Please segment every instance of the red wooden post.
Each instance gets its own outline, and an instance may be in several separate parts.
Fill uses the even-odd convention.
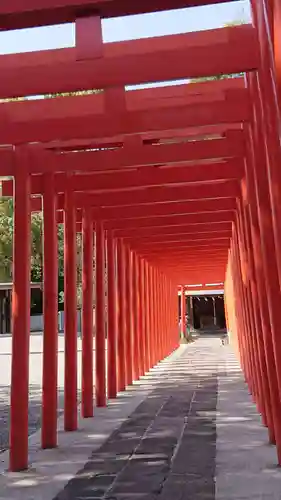
[[[162,354],[163,344],[163,338],[162,340],[163,332],[163,298],[162,285],[163,285],[161,272],[158,269],[157,274],[157,296],[158,318],[158,351],[159,360],[162,360],[163,356]]]
[[[160,274],[161,278],[161,283],[159,301],[160,305],[161,323],[161,339],[160,337],[161,345],[161,358],[162,360],[165,356],[165,294],[164,277],[162,273]]]
[[[242,262],[241,248],[239,248],[239,242],[237,233],[237,229],[235,227],[234,231],[233,244],[234,255],[236,270],[236,293],[239,298],[237,301],[239,308],[240,323],[241,333],[243,332],[243,336],[245,340],[249,371],[248,376],[248,380],[249,389],[254,398],[256,395],[256,372],[255,372],[253,347],[251,342],[250,335],[251,329],[250,331],[249,317],[247,309],[247,305],[245,291],[243,285],[242,270],[243,260]]]
[[[279,0],[273,0],[274,5],[273,10],[273,19],[274,41],[274,53],[275,65],[277,84],[278,91],[279,107],[279,111],[281,114],[281,6]]]
[[[43,448],[52,448],[57,446],[57,386],[58,364],[58,265],[57,242],[56,201],[56,197],[54,187],[54,176],[52,173],[44,176],[43,210],[44,222],[43,240],[44,250],[43,254],[44,260],[43,280],[44,278],[43,295],[44,330],[43,339],[43,380],[42,403],[42,428],[41,432]]]
[[[158,362],[157,343],[158,345],[157,337],[158,333],[157,328],[157,319],[156,298],[156,278],[155,267],[152,267],[152,291],[153,319],[153,339],[154,359],[154,365]]]
[[[252,295],[255,313],[255,329],[257,352],[260,359],[260,370],[261,374],[260,378],[265,416],[264,422],[269,427],[269,438],[272,443],[275,441],[274,434],[274,425],[272,413],[271,390],[269,381],[264,340],[264,327],[261,320],[261,314],[262,304],[260,301],[260,296],[258,291],[257,274],[255,264],[255,252],[257,251],[254,247],[258,245],[259,241],[254,241],[252,237],[252,233],[248,234],[249,240],[247,246],[249,254],[249,264],[251,268],[251,295]],[[250,230],[250,213],[248,221]]]
[[[132,303],[133,311],[132,309],[133,317],[133,334],[134,338],[133,347],[133,380],[138,380],[140,375],[140,318],[140,310],[139,289],[138,287],[139,283],[139,273],[138,260],[137,256],[134,251],[132,254]]]
[[[239,200],[238,202],[238,218],[243,241],[244,252],[246,257],[246,264],[248,269],[248,273],[245,292],[247,297],[247,302],[249,306],[249,315],[251,331],[251,339],[253,347],[255,368],[257,376],[257,387],[258,391],[257,396],[257,406],[263,418],[264,424],[267,425],[268,421],[268,411],[267,398],[264,385],[265,379],[265,368],[266,370],[264,355],[262,351],[261,338],[261,334],[259,333],[261,330],[257,311],[258,307],[257,303],[255,278],[253,266],[252,243],[248,229],[247,207],[243,207]]]
[[[186,303],[185,290],[184,286],[181,286],[181,333],[182,337],[185,337],[186,331]]]
[[[149,306],[150,324],[149,335],[150,351],[151,355],[150,360],[150,367],[153,367],[155,364],[155,319],[154,298],[154,288],[153,273],[153,269],[150,264],[148,268],[149,276]]]
[[[158,269],[154,269],[155,279],[155,314],[156,334],[156,363],[157,363],[161,360],[160,353],[160,314],[159,293],[159,280]]]
[[[12,356],[11,379],[10,452],[10,470],[14,472],[27,469],[28,465],[28,406],[29,384],[29,348],[30,326],[30,179],[28,173],[28,153],[20,148],[16,153],[16,173],[14,186],[14,241],[13,270],[12,315]]]
[[[171,321],[172,313],[174,306],[175,305],[169,302],[169,297],[168,280],[166,276],[165,277],[165,311],[166,309],[165,316],[165,340],[166,338],[165,345],[165,355],[169,354],[171,340],[170,337]],[[174,299],[178,301],[178,296]],[[178,316],[178,308],[177,310],[177,318]]]
[[[144,262],[142,258],[138,258],[138,278],[139,300],[139,328],[140,350],[140,375],[143,376],[145,372],[146,368],[146,353],[145,332],[145,328],[146,324],[145,319],[145,294],[144,271]]]
[[[271,403],[271,409],[273,424],[273,430],[269,421],[270,439],[271,443],[275,439],[278,447],[280,447],[281,439],[281,428],[279,415],[281,411],[275,359],[274,353],[269,310],[270,305],[266,287],[265,264],[264,256],[262,250],[262,241],[261,228],[258,217],[258,212],[255,185],[255,164],[253,163],[255,159],[255,148],[253,142],[253,138],[250,128],[248,134],[249,153],[246,168],[247,184],[248,188],[247,191],[250,203],[250,223],[253,243],[252,247],[253,249],[254,261],[256,273],[258,298],[260,307],[259,309],[262,329],[262,333],[267,370],[267,377],[265,376],[265,382],[268,378],[268,391]]]
[[[76,233],[76,217],[73,192],[69,189],[66,189],[65,198],[65,210],[64,214],[65,218],[64,227],[64,312],[65,316],[64,323],[65,349],[65,380],[64,425],[66,431],[73,431],[77,429],[77,330],[77,292]]]
[[[106,346],[105,339],[105,234],[102,222],[98,221],[96,224],[96,332],[95,353],[96,375],[96,381],[95,385],[96,389],[96,406],[101,407],[106,406],[106,354],[105,350]]]
[[[125,390],[126,384],[126,345],[125,341],[126,337],[126,330],[125,287],[125,262],[124,247],[121,239],[117,239],[117,262],[118,284],[118,345],[117,349],[118,355],[118,391],[122,391]]]
[[[145,346],[145,372],[148,372],[151,366],[150,343],[150,337],[149,339],[150,331],[150,317],[149,306],[150,308],[149,299],[149,280],[148,265],[147,261],[145,261],[144,266],[144,298],[145,320],[145,332],[144,336]]]
[[[236,320],[237,318],[237,329],[238,339],[240,344],[240,348],[242,355],[245,379],[249,386],[249,388],[251,383],[250,376],[249,357],[247,348],[246,347],[246,343],[245,326],[243,323],[243,317],[241,308],[241,304],[239,300],[240,295],[239,282],[238,277],[239,273],[236,256],[236,250],[233,238],[230,251],[233,273],[232,271],[233,282],[233,286],[235,298],[235,309],[237,313]]]
[[[171,350],[169,351],[173,352],[178,347],[179,343],[178,322],[177,320],[178,316],[177,311],[178,313],[178,301],[176,301],[177,293],[177,287],[174,286],[173,283],[170,283],[171,297],[171,302],[175,304],[172,313],[171,325],[172,337]]]
[[[262,128],[262,140],[265,144],[266,152],[265,158],[269,182],[269,192],[270,196],[273,228],[276,248],[280,249],[281,243],[281,211],[280,207],[281,185],[281,176],[280,165],[281,159],[280,136],[280,124],[281,122],[278,98],[278,90],[276,78],[276,68],[274,56],[274,47],[272,41],[272,23],[269,17],[269,10],[265,1],[252,1],[252,10],[254,22],[258,35],[261,57],[261,62],[257,76],[258,84],[254,99],[259,101],[260,108],[259,113],[261,121],[260,125]],[[281,253],[276,251],[277,267],[279,275],[279,282],[281,286]]]
[[[281,383],[281,345],[279,331],[279,312],[281,296],[278,277],[275,245],[273,233],[272,218],[272,214],[270,206],[269,189],[265,158],[265,151],[263,145],[263,136],[261,128],[261,118],[259,106],[259,102],[257,99],[257,82],[254,75],[248,78],[248,82],[255,105],[256,111],[256,115],[259,120],[254,123],[253,128],[254,135],[253,140],[253,148],[255,152],[255,168],[253,169],[255,185],[258,203],[258,214],[261,233],[262,252],[265,278],[265,285],[267,293],[274,353],[279,390],[280,393]],[[279,456],[279,463],[281,463],[281,453]]]
[[[165,358],[167,353],[167,332],[166,334],[168,317],[167,311],[166,296],[166,277],[167,276],[163,275],[162,292],[162,299],[161,301],[162,305],[163,317],[162,323],[163,327],[162,339],[163,345],[163,356],[161,357]]]
[[[89,59],[93,59],[102,57],[103,51],[102,28],[101,17],[92,15],[87,17],[77,17],[75,24],[75,29],[76,55],[78,62],[79,60],[83,61]]]
[[[157,296],[156,294],[157,300],[157,307],[158,315],[157,319],[158,333],[158,360],[159,362],[162,358],[162,350],[163,342],[162,344],[163,326],[163,313],[162,308],[163,304],[162,287],[162,276],[159,270],[157,270]]]
[[[155,322],[156,342],[156,362],[157,364],[160,360],[160,344],[159,340],[160,332],[160,320],[159,293],[159,283],[158,270],[156,269],[154,270],[155,282]]]
[[[107,231],[107,270],[108,292],[108,324],[107,347],[107,356],[108,362],[107,366],[108,390],[108,398],[116,398],[117,392],[117,286],[116,263],[116,243],[112,231]]]
[[[259,299],[261,320],[268,379],[269,393],[271,404],[271,409],[273,424],[273,430],[269,421],[270,433],[270,441],[274,443],[274,437],[279,450],[281,445],[281,428],[279,415],[281,410],[280,405],[279,391],[277,379],[276,363],[274,353],[273,341],[271,328],[272,326],[269,313],[272,306],[270,298],[271,293],[267,293],[268,288],[267,283],[268,270],[266,256],[267,252],[269,257],[271,247],[267,247],[272,241],[272,232],[270,239],[264,234],[265,226],[259,219],[258,209],[265,206],[260,192],[259,205],[257,203],[257,198],[260,188],[256,190],[255,185],[256,167],[259,157],[255,155],[256,149],[253,140],[253,136],[249,128],[248,134],[249,148],[249,155],[246,167],[246,172],[248,183],[248,194],[250,201],[250,219],[253,242],[253,249],[256,273],[258,298]],[[266,240],[264,246],[262,238],[263,233]],[[280,450],[278,454],[280,457]]]
[[[131,385],[133,380],[133,346],[132,313],[132,258],[131,251],[129,247],[125,247],[125,256],[126,262],[125,273],[126,293],[125,291],[126,311],[126,342],[126,385]]]
[[[153,303],[153,290],[152,271],[150,263],[148,266],[148,310],[149,324],[148,333],[149,357],[149,369],[153,367],[155,363],[154,342],[154,319],[153,312],[154,314]]]
[[[175,340],[174,337],[174,309],[174,302],[175,298],[173,297],[173,293],[172,286],[170,281],[168,281],[168,298],[170,313],[169,329],[168,333],[170,341],[169,344],[169,354],[173,351],[174,347]],[[178,307],[176,312],[178,313],[178,311]],[[178,336],[178,332],[177,330],[177,334]],[[177,313],[177,318],[178,316],[178,314]]]
[[[83,247],[82,289],[83,293],[82,312],[82,417],[87,418],[93,416],[94,383],[93,378],[93,336],[94,332],[93,323],[93,301],[94,297],[93,290],[93,256],[94,252],[93,223],[91,209],[87,206],[83,211],[82,229]]]
[[[253,299],[249,281],[250,280],[249,271],[250,271],[247,248],[245,229],[242,219],[242,214],[238,207],[237,221],[239,237],[240,253],[242,272],[242,286],[245,299],[245,312],[248,322],[247,331],[249,338],[249,343],[251,347],[253,368],[255,379],[256,392],[254,394],[258,409],[262,414],[264,409],[262,405],[262,385],[261,378],[260,361],[258,355],[258,348],[256,338],[256,319],[254,314]]]

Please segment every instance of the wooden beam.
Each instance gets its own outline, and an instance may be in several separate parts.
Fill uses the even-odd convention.
[[[164,207],[166,212],[170,206],[169,214],[175,214],[184,207],[192,207],[193,213],[200,212],[206,203],[217,203],[217,207],[233,206],[235,203],[235,198],[240,195],[240,185],[238,181],[226,181],[215,184],[193,185],[178,187],[150,188],[133,192],[134,191],[127,191],[95,193],[89,193],[77,192],[75,196],[75,204],[78,209],[90,205],[93,209],[93,216],[98,220],[104,220],[102,216],[107,216],[116,218],[118,213],[126,213],[127,217],[135,213],[141,216],[150,216],[152,210],[157,210],[159,214]],[[59,194],[57,200],[57,210],[64,210],[64,194]]]
[[[119,172],[117,176],[115,172],[110,173],[78,174],[74,175],[69,183],[69,188],[75,191],[87,192],[92,191],[96,193],[103,191],[109,191],[114,190],[114,192],[128,190],[138,191],[144,188],[156,187],[160,186],[165,187],[176,185],[195,183],[217,182],[218,181],[241,179],[244,173],[244,160],[240,159],[227,160],[229,161],[204,164],[189,164],[175,167],[148,167],[130,171]],[[31,177],[31,194],[41,194],[43,189],[43,176],[37,175]],[[65,174],[56,174],[55,179],[55,191],[62,194],[65,190],[66,178]],[[59,170],[58,166],[55,171]]]
[[[228,239],[232,236],[232,230],[223,230],[225,231],[198,233],[199,234],[185,233],[181,233],[174,235],[158,235],[140,238],[127,239],[128,243],[130,240],[130,245],[135,248],[140,248],[153,246],[156,243],[161,243],[165,244],[169,242],[178,243],[176,242],[191,241],[209,241],[214,240],[218,241]]]
[[[93,55],[93,59],[78,60],[78,53],[76,48],[35,52],[27,54],[0,56],[0,67],[1,73],[5,70],[5,78],[0,79],[0,94],[2,98],[68,92],[92,89],[103,89],[107,87],[115,87],[181,79],[236,73],[256,70],[259,65],[259,54],[255,28],[251,24],[214,30],[191,33],[104,44],[103,49],[103,56],[98,58]],[[244,45],[248,50],[240,50]]]
[[[156,220],[160,220],[164,221],[168,219],[175,220],[183,217],[190,221],[197,221],[204,220],[207,216],[209,221],[225,220],[229,216],[231,218],[235,216],[236,202],[235,198],[220,198],[222,199],[198,200],[193,200],[182,202],[178,202],[175,207],[174,203],[154,203],[143,205],[130,206],[130,210],[126,207],[119,206],[115,207],[99,207],[92,210],[92,215],[94,220],[101,220],[105,221],[105,227],[108,229],[116,227],[129,227],[134,223],[145,226],[156,224]],[[32,211],[37,212],[42,210],[41,197],[36,198],[32,198]],[[63,213],[61,209],[58,213],[58,222],[63,223]],[[77,220],[81,220],[81,209],[77,209]]]
[[[71,139],[65,141],[55,140],[49,143],[40,144],[39,147],[56,153],[61,152],[84,151],[92,149],[113,148],[121,148],[124,146],[124,142],[129,138],[131,139],[135,137],[146,146],[154,145],[157,143],[166,144],[173,141],[178,143],[182,141],[192,140],[196,141],[203,140],[210,138],[214,139],[225,138],[229,132],[236,131],[241,132],[242,128],[241,124],[237,123],[234,123],[229,125],[225,124],[204,126],[200,127],[191,127],[183,129],[153,131],[130,136],[119,135],[111,137]]]
[[[55,0],[24,0],[2,0],[0,6],[0,25],[3,30],[15,29],[74,22],[78,17],[88,15],[92,13],[99,14],[102,18],[122,16],[189,7],[220,3],[226,2],[228,0],[143,0],[139,1],[123,0],[62,0],[58,2]]]
[[[155,228],[173,226],[179,226],[191,224],[192,225],[198,225],[206,223],[210,225],[217,223],[234,221],[235,215],[234,211],[213,212],[189,214],[180,214],[176,215],[170,214],[165,216],[155,217],[144,216],[140,218],[120,218],[107,221],[101,217],[97,218],[93,210],[92,216],[94,220],[104,220],[104,228],[108,230],[122,230],[126,229],[131,230],[138,230],[141,228]],[[62,209],[57,212],[57,223],[64,223],[64,215]],[[83,216],[81,208],[76,211],[76,221],[81,224]]]
[[[143,256],[147,256],[161,253],[161,256],[165,252],[169,253],[172,252],[181,251],[190,252],[194,253],[200,250],[211,249],[228,249],[230,245],[230,238],[226,238],[218,241],[214,240],[187,241],[167,242],[164,247],[162,242],[155,243],[147,248],[142,248],[141,252]]]
[[[235,216],[235,211],[223,211],[221,212],[216,212],[189,214],[181,214],[175,215],[171,214],[167,216],[154,217],[132,218],[112,220],[106,222],[105,225],[106,229],[123,230],[123,229],[130,230],[138,230],[141,228],[157,228],[167,226],[179,226],[189,224],[203,224],[207,222],[210,224],[221,222],[229,222],[234,220]]]
[[[142,145],[140,139],[140,145],[131,146],[127,145],[110,150],[82,151],[68,152],[68,154],[56,154],[49,152],[44,156],[40,156],[41,151],[34,150],[36,157],[30,166],[29,173],[44,173],[51,170],[60,172],[75,171],[91,172],[120,170],[138,166],[163,165],[192,162],[202,160],[233,158],[244,157],[245,151],[245,144],[244,135],[242,130],[237,130],[234,137],[230,139],[228,137],[210,140],[203,140],[156,145]],[[2,155],[7,154],[0,151],[0,160],[2,165]]]
[[[209,232],[211,234],[215,234],[226,231],[231,231],[232,226],[232,222],[227,222],[211,223],[213,224],[207,222],[199,224],[189,224],[170,226],[165,226],[142,228],[138,227],[134,229],[127,229],[129,228],[115,230],[115,236],[125,239],[134,239],[137,241],[143,238],[145,240],[149,237],[153,238],[158,236],[163,237],[167,235],[169,236],[187,234],[197,234]]]
[[[157,203],[173,202],[173,206],[171,206],[171,213],[176,213],[177,209],[177,203],[190,200],[194,200],[228,198],[237,198],[240,194],[240,183],[237,181],[227,181],[215,184],[195,185],[197,184],[180,187],[164,187],[148,188],[144,190],[129,191],[91,194],[92,193],[76,193],[75,201],[77,207],[87,206],[100,207],[127,206],[127,208],[135,205]]]
[[[2,144],[14,144],[38,142],[49,142],[53,140],[66,140],[76,138],[95,137],[97,138],[115,136],[119,134],[128,135],[163,130],[173,130],[191,127],[203,127],[207,125],[227,124],[248,122],[251,117],[251,108],[247,89],[238,89],[226,92],[225,99],[221,99],[208,103],[200,103],[183,106],[166,107],[140,111],[114,112],[109,114],[103,113],[84,116],[77,115],[72,117],[48,118],[46,107],[46,113],[34,120],[29,116],[24,115],[19,121],[9,120],[5,114],[0,124],[1,140]]]

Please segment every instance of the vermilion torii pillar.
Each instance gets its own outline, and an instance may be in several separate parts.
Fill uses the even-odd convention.
[[[118,355],[118,391],[123,391],[126,387],[126,372],[127,368],[126,357],[126,310],[125,295],[126,291],[125,280],[125,266],[126,266],[124,245],[121,239],[117,239],[117,252],[118,294],[118,345],[117,349]]]
[[[66,431],[73,431],[77,429],[78,420],[77,419],[77,269],[76,256],[77,252],[76,241],[76,224],[74,198],[74,193],[67,185],[65,196],[65,208],[64,239],[64,326],[65,348],[65,380],[64,423]]]
[[[117,394],[117,348],[118,335],[117,312],[117,264],[116,241],[113,236],[113,232],[109,230],[106,235],[107,249],[107,291],[108,311],[107,322],[108,320],[107,329],[107,376],[108,398],[116,398]]]
[[[93,375],[94,371],[93,360],[93,338],[94,334],[93,321],[93,308],[94,298],[93,263],[94,249],[93,226],[92,214],[90,207],[86,207],[83,212],[82,232],[83,254],[82,279],[82,290],[83,294],[82,305],[82,417],[93,417],[94,385]]]
[[[29,348],[30,326],[30,237],[31,233],[30,220],[30,178],[28,173],[29,153],[27,148],[16,148],[15,154],[16,166],[15,178],[14,217],[14,239],[13,272],[12,317],[12,353],[11,386],[10,463],[10,469],[17,472],[28,468],[28,407],[29,385]]]
[[[139,327],[140,349],[140,375],[143,376],[146,370],[146,332],[145,309],[145,285],[144,266],[144,262],[142,258],[138,258],[138,274],[139,304]]]
[[[278,88],[279,108],[279,112],[281,112],[281,6],[279,0],[274,0],[273,3],[274,6],[273,11],[273,17],[274,39],[274,46],[275,68]]]
[[[275,246],[273,230],[272,215],[269,192],[270,187],[267,175],[265,149],[263,141],[262,124],[260,120],[256,120],[253,125],[253,136],[255,156],[255,162],[254,175],[258,206],[258,213],[261,232],[261,239],[265,279],[270,317],[272,335],[279,390],[281,386],[281,376],[280,353],[281,345],[278,333],[279,329],[278,313],[280,300],[280,289],[278,279],[276,252],[277,250]],[[257,83],[254,76],[249,81],[253,94],[253,100],[257,95]],[[256,107],[256,114],[257,118],[261,118],[259,105],[257,102]]]
[[[132,384],[133,378],[133,326],[131,308],[132,310],[132,256],[130,248],[127,246],[125,246],[125,292],[126,314],[126,335],[125,339],[126,345],[126,386]]]
[[[145,328],[145,334],[144,338],[145,344],[145,371],[146,373],[151,365],[151,355],[149,334],[151,330],[150,314],[149,293],[149,273],[148,271],[149,267],[148,263],[144,260],[144,306]]]
[[[254,174],[253,143],[251,149],[251,132],[249,129],[249,154],[247,160],[246,175],[247,195],[247,199],[249,206],[249,217],[250,233],[252,242],[253,262],[257,300],[257,313],[259,321],[257,328],[257,332],[261,331],[261,337],[266,365],[263,371],[263,383],[269,386],[265,390],[266,396],[269,400],[268,418],[269,436],[270,442],[274,442],[278,433],[279,419],[279,393],[276,375],[276,370],[273,349],[271,330],[268,307],[268,300],[266,292],[264,270],[261,243],[261,235],[257,209],[257,201],[254,180]]]
[[[245,249],[248,257],[249,275],[249,289],[252,299],[252,303],[254,318],[254,338],[256,349],[259,372],[261,390],[260,399],[260,409],[264,424],[269,428],[269,439],[271,443],[275,442],[273,421],[272,416],[270,397],[270,392],[268,374],[264,345],[263,332],[260,312],[261,306],[259,300],[256,272],[254,257],[254,246],[252,238],[249,206],[245,203],[243,207],[241,205],[241,223],[244,224],[245,240]]]
[[[149,368],[155,364],[155,356],[154,347],[155,331],[154,316],[153,285],[152,272],[152,268],[150,263],[148,263],[148,309],[149,321],[148,336],[148,340],[150,355],[150,359]]]
[[[238,201],[237,220],[237,231],[239,235],[240,259],[243,269],[243,288],[245,295],[246,313],[248,317],[249,325],[248,329],[250,334],[249,338],[254,355],[253,360],[253,364],[256,377],[257,393],[255,394],[257,406],[263,418],[264,424],[267,425],[267,419],[265,399],[263,392],[264,387],[263,382],[263,373],[262,368],[266,367],[262,363],[260,346],[261,346],[260,340],[257,339],[258,325],[254,299],[255,298],[254,291],[253,268],[252,270],[251,260],[249,235],[247,230],[245,209]]]
[[[260,127],[262,128],[262,136],[265,149],[265,159],[269,184],[269,189],[273,228],[275,243],[277,249],[281,248],[281,210],[280,206],[281,186],[281,174],[280,165],[281,159],[280,136],[281,117],[278,96],[278,86],[276,76],[276,66],[274,56],[274,46],[272,38],[272,13],[268,7],[268,3],[263,0],[252,1],[252,10],[254,22],[257,30],[259,40],[261,64],[257,74],[257,81],[255,98],[260,109],[259,117],[261,117]],[[276,251],[277,268],[279,275],[279,281],[281,286],[281,252]]]
[[[180,295],[181,301],[180,300],[181,306],[181,324],[180,322],[181,328],[181,333],[182,337],[185,337],[186,333],[186,306],[185,287],[183,286],[181,286],[181,297]]]
[[[140,376],[140,343],[142,340],[140,336],[140,314],[139,285],[139,276],[138,257],[136,252],[132,252],[132,302],[133,328],[133,340],[134,338],[133,347],[133,380],[138,380]]]
[[[43,300],[44,302],[43,313],[44,323],[43,346],[43,380],[42,403],[42,448],[54,448],[57,444],[57,397],[58,355],[58,256],[57,233],[56,210],[56,196],[54,188],[54,175],[50,173],[44,175],[43,212],[44,222],[43,241],[44,249],[43,253],[44,261],[44,270],[43,274],[44,286]]]
[[[96,391],[96,404],[98,407],[102,407],[106,405],[106,354],[105,349],[106,345],[105,340],[105,232],[102,222],[96,222],[96,330],[95,341],[96,379],[95,383]]]

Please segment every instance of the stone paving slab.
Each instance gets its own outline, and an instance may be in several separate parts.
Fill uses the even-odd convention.
[[[63,418],[59,417],[59,447],[54,450],[40,450],[40,431],[30,436],[30,470],[24,473],[16,474],[7,473],[8,452],[0,454],[0,500],[230,500],[281,500],[281,472],[276,466],[275,448],[268,445],[267,433],[252,403],[235,357],[229,346],[221,346],[219,338],[198,338],[195,343],[183,346],[156,367],[139,382],[120,395],[104,409],[96,409],[94,419],[79,419],[79,431],[72,433],[63,433]],[[38,338],[32,345],[31,379],[36,387],[37,411],[40,411],[41,386],[40,342]],[[0,339],[0,353],[4,361],[0,367],[2,389],[8,385],[5,363],[9,362],[2,349]],[[0,434],[8,427],[5,419],[0,424]],[[59,377],[63,375],[63,362],[61,357]],[[31,424],[31,432],[36,427]]]
[[[139,382],[128,388],[126,392],[119,394],[117,400],[110,401],[107,408],[96,408],[94,418],[86,419],[79,418],[79,431],[68,433],[63,432],[63,416],[58,419],[58,435],[59,447],[52,450],[40,450],[40,430],[30,437],[30,452],[29,461],[31,465],[29,471],[15,474],[7,472],[8,464],[8,452],[0,453],[0,500],[52,500],[88,461],[93,451],[99,449],[103,443],[107,440],[114,430],[120,427],[157,385],[169,364],[183,353],[187,346],[183,346],[152,370]]]
[[[34,433],[41,427],[41,410],[42,388],[42,365],[43,337],[42,333],[30,334],[30,349],[29,372],[30,385],[29,390],[29,436]],[[7,449],[9,445],[10,390],[11,378],[11,362],[12,340],[10,335],[4,335],[0,337],[0,453]],[[64,337],[61,333],[58,338],[58,417],[63,413],[64,399],[64,393],[63,389],[64,383]],[[78,371],[78,399],[80,399],[81,389],[81,338],[78,337],[77,343],[78,351],[77,357]]]
[[[200,499],[213,500],[215,496],[215,447],[216,435],[215,420],[217,393],[217,362],[214,348],[201,342],[187,347],[179,358],[175,359],[166,369],[155,388],[128,419],[116,430],[102,447],[93,453],[87,463],[54,500],[92,499],[123,500],[129,499],[162,500]],[[205,360],[204,366],[200,365],[202,355]]]
[[[260,416],[257,412],[250,396],[237,361],[230,347],[225,347],[221,350],[220,359],[220,368],[217,417],[216,500],[281,500],[281,468],[277,467],[276,448],[268,444],[268,434],[266,429],[262,424]]]

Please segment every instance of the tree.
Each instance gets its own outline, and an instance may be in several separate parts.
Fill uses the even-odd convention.
[[[0,282],[8,282],[12,281],[13,243],[13,229],[14,225],[13,212],[13,199],[2,198],[0,201]],[[39,213],[33,213],[31,217],[31,282],[43,282],[43,215],[40,211]],[[59,309],[63,309],[64,303],[64,228],[63,224],[58,224],[58,282],[59,304]],[[80,234],[77,234],[77,299],[78,309],[82,304],[82,238]],[[41,294],[33,293],[32,308],[38,313],[42,312]]]
[[[42,242],[43,224],[42,213],[33,213],[31,219],[31,277],[31,281],[36,282],[42,282],[43,254]]]
[[[2,199],[0,202],[0,281],[10,281],[11,279],[12,268],[13,236],[13,220],[12,215],[13,213],[12,200],[6,200]]]

